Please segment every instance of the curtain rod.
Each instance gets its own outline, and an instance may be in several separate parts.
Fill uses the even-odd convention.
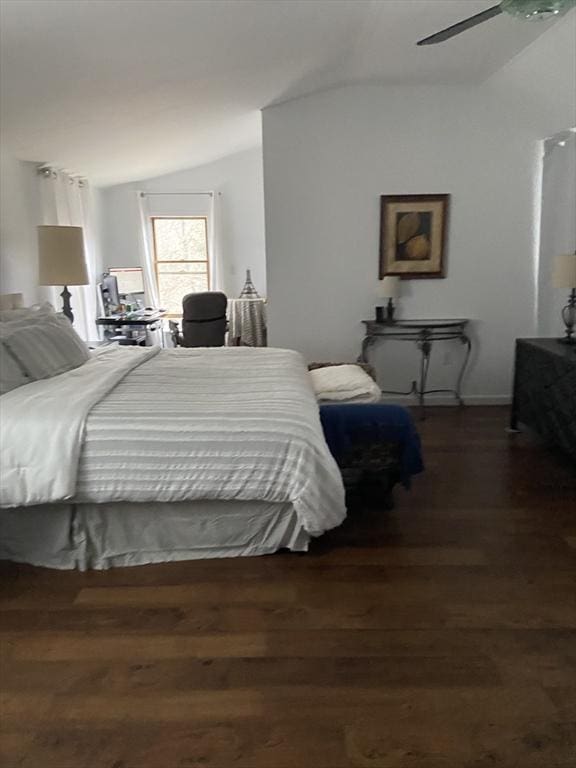
[[[202,191],[198,192],[139,192],[140,197],[154,196],[158,195],[162,196],[179,195],[200,195],[213,196],[214,193],[211,191]],[[218,193],[219,195],[222,193]]]

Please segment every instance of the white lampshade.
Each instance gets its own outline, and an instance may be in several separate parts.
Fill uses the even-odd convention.
[[[396,276],[387,276],[378,282],[378,296],[385,298],[397,298],[400,294],[400,279]]]
[[[0,295],[0,310],[10,310],[19,309],[23,307],[23,293],[12,293],[10,294],[4,294]]]
[[[44,226],[38,226],[39,266],[39,285],[48,285],[64,286],[73,285],[87,285],[89,281],[85,258],[84,244],[82,227],[68,226]]]
[[[554,287],[559,288],[576,288],[576,253],[556,256],[554,263],[554,267],[552,279]]]

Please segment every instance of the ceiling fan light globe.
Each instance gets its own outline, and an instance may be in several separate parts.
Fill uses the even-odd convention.
[[[506,13],[515,17],[533,21],[545,20],[559,15],[568,10],[576,4],[576,0],[502,0],[500,5],[502,10]]]

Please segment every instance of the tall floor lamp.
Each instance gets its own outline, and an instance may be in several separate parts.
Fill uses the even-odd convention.
[[[64,286],[61,295],[63,302],[63,312],[73,324],[74,318],[70,303],[70,293],[67,286],[90,284],[86,266],[83,233],[82,227],[42,225],[38,227],[39,263],[39,284],[45,286]]]

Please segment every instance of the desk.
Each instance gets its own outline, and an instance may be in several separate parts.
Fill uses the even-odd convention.
[[[123,344],[153,346],[157,343],[163,347],[161,319],[167,314],[159,311],[152,314],[143,314],[131,313],[124,315],[116,315],[105,317],[101,317],[96,320],[96,325],[104,328],[104,337],[108,338],[115,333],[122,334],[125,340]],[[158,341],[154,341],[154,336],[159,336]]]
[[[372,320],[366,320],[362,321],[366,329],[358,362],[367,363],[367,354],[370,347],[379,340],[383,338],[415,342],[421,354],[420,374],[418,382],[413,381],[410,389],[406,392],[390,391],[383,391],[387,394],[416,395],[424,416],[425,396],[432,393],[449,392],[454,394],[459,404],[462,404],[461,391],[462,380],[470,357],[471,349],[471,340],[465,332],[469,319],[441,319],[435,320],[415,319],[397,320],[392,323],[382,323]],[[454,389],[446,389],[426,390],[426,384],[432,347],[434,342],[454,339],[461,341],[465,348],[465,354]]]

